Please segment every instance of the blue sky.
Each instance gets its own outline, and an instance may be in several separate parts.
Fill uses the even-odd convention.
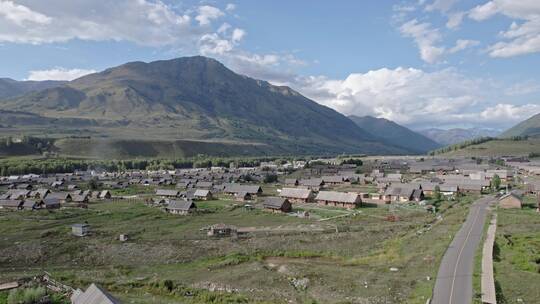
[[[484,0],[338,1],[240,1],[78,0],[0,0],[0,76],[21,80],[69,79],[130,61],[148,61],[200,54],[216,58],[237,72],[292,87],[307,96],[344,114],[369,115],[387,118],[416,129],[431,127],[479,127],[503,129],[540,111],[540,0]]]

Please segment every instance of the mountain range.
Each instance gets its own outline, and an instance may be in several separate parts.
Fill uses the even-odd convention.
[[[265,144],[270,152],[309,154],[334,153],[403,154],[419,153],[420,149],[410,149],[374,135],[360,128],[348,118],[334,110],[314,102],[288,87],[275,85],[234,73],[216,60],[200,56],[150,62],[131,62],[68,82],[51,85],[42,90],[34,90],[22,95],[10,93],[13,97],[0,101],[0,134],[23,133],[33,135],[62,136],[87,136],[136,140],[193,140],[238,143]]]
[[[0,99],[4,99],[23,95],[30,92],[37,91],[59,86],[65,83],[65,81],[53,81],[49,80],[45,81],[18,81],[8,78],[0,78]]]
[[[500,136],[504,138],[518,136],[527,136],[531,137],[540,138],[540,113],[539,113],[503,132]]]
[[[432,128],[416,131],[423,135],[444,146],[450,145],[473,139],[483,137],[497,137],[500,132],[492,129],[472,128],[467,129],[463,128],[456,128],[444,130],[445,129]]]
[[[297,154],[326,154],[349,153],[380,154],[422,154],[439,147],[482,136],[496,136],[498,132],[484,129],[453,129],[449,130],[431,129],[416,132],[385,119],[368,116],[346,116],[303,96],[289,87],[276,85],[235,73],[216,60],[199,56],[149,62],[131,62],[70,81],[18,81],[6,78],[0,79],[0,136],[11,136],[21,134],[63,139],[59,145],[73,149],[82,142],[70,143],[66,138],[92,138],[92,142],[85,142],[86,147],[97,149],[105,144],[115,150],[122,140],[122,156],[129,150],[141,150],[150,143],[166,147],[167,154],[174,154],[177,148],[195,155],[197,151],[188,147],[204,147],[204,153],[212,154],[212,149],[235,151],[230,153]],[[504,134],[538,134],[540,116],[537,115]]]
[[[411,130],[392,121],[382,118],[377,118],[370,116],[359,117],[352,114],[349,118],[362,129],[366,131],[373,136],[381,138],[386,141],[415,152],[421,154],[441,147],[442,145],[425,136]]]

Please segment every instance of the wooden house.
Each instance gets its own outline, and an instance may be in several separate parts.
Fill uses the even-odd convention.
[[[262,188],[260,186],[256,185],[252,185],[230,184],[226,184],[225,187],[223,191],[224,193],[233,195],[237,196],[237,194],[246,193],[250,195],[250,197],[255,197],[262,194],[263,192]]]
[[[521,209],[522,207],[522,197],[513,192],[511,192],[499,198],[499,207],[505,209]]]
[[[279,197],[266,197],[263,203],[263,208],[268,211],[269,211],[276,213],[287,213],[292,211],[292,206],[288,199],[287,198]]]
[[[344,208],[351,209],[355,208],[361,204],[361,200],[360,196],[356,193],[350,193],[331,191],[320,191],[316,196],[315,200],[319,205],[340,207]]]
[[[243,202],[252,200],[252,195],[250,193],[246,192],[236,192],[238,193],[234,193],[234,198],[236,201]]]
[[[197,189],[193,194],[193,198],[199,200],[211,200],[213,199],[213,195],[211,191],[206,189]]]
[[[72,304],[118,304],[122,303],[105,290],[98,286],[93,283],[87,288],[87,290],[83,292],[82,290],[78,289],[74,291],[70,298]]]
[[[0,209],[9,210],[20,210],[23,208],[21,208],[24,202],[24,200],[21,200],[10,199],[6,200],[0,200]]]
[[[288,186],[298,186],[299,184],[299,183],[298,179],[297,179],[291,178],[293,179],[285,179],[285,183],[284,184]]]
[[[46,198],[48,199],[52,199],[53,198],[58,199],[61,204],[68,203],[72,201],[72,197],[70,193],[64,192],[53,192],[49,194],[48,194]]]
[[[325,184],[323,180],[319,178],[314,178],[310,179],[304,179],[299,181],[299,185],[305,187],[314,191],[318,191],[322,188],[323,188]]]
[[[164,209],[169,213],[173,214],[186,215],[195,212],[197,207],[193,201],[183,200],[170,200],[168,206]]]
[[[313,191],[309,189],[293,188],[283,188],[279,194],[280,197],[286,198],[292,203],[308,203],[312,201],[314,197]]]
[[[173,198],[175,197],[179,197],[180,193],[178,190],[166,189],[156,189],[156,195],[162,197],[169,197]]]

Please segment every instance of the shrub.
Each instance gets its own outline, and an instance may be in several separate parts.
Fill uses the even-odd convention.
[[[45,288],[41,287],[35,287],[37,288],[16,289],[12,290],[9,295],[7,299],[7,304],[29,304],[38,303],[45,295],[46,297],[46,292]]]

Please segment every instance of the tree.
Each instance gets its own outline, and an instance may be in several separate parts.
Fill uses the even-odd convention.
[[[99,187],[97,179],[93,178],[88,182],[88,186],[90,190],[95,190]]]
[[[441,201],[442,197],[441,190],[440,192],[440,188],[437,184],[437,186],[435,186],[433,194],[433,200],[434,198],[435,202],[437,202]]]
[[[491,185],[494,190],[498,190],[500,186],[501,182],[501,181],[500,177],[496,174],[495,174],[492,179]]]
[[[353,164],[357,166],[358,167],[362,166],[363,165],[363,161],[359,159],[349,158],[351,159],[346,159],[342,161],[342,164]]]
[[[265,183],[272,183],[277,182],[278,178],[276,174],[266,174],[263,181]]]

